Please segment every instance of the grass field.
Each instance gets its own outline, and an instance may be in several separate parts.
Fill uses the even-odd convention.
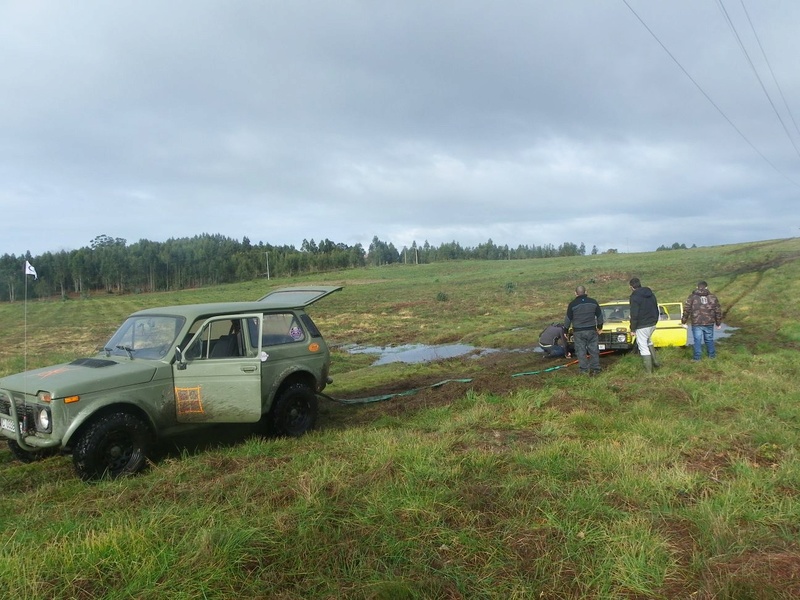
[[[204,438],[169,443],[144,475],[88,485],[75,478],[69,456],[24,465],[0,448],[0,597],[26,599],[194,599],[198,598],[355,599],[631,598],[757,599],[800,598],[800,381],[798,296],[800,291],[800,238],[689,250],[517,261],[400,265],[165,294],[109,296],[0,305],[0,375],[93,354],[128,313],[147,306],[261,297],[270,288],[306,282],[343,285],[345,289],[313,306],[310,312],[334,349],[333,384],[325,391],[335,400],[322,400],[318,430],[300,439],[261,439],[241,429],[219,428]],[[558,364],[530,351],[544,325],[561,318],[577,283],[600,301],[627,298],[631,276],[638,276],[664,301],[682,301],[702,277],[722,301],[726,324],[740,329],[719,344],[717,360],[692,363],[688,348],[662,349],[663,368],[646,377],[636,355],[604,356],[602,376],[579,378],[574,367],[515,377]],[[347,345],[449,344],[458,342],[497,352],[426,363],[371,366],[374,356],[347,353]],[[347,404],[343,401],[416,389],[420,392],[379,402]],[[427,387],[450,378],[471,380]]]

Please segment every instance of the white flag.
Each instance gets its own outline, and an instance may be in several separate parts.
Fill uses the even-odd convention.
[[[25,266],[25,275],[33,275],[34,279],[38,279],[38,277],[35,269],[26,259]]]

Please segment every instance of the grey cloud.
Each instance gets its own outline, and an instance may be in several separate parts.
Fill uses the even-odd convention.
[[[498,244],[583,242],[590,247],[644,250],[675,241],[702,245],[796,235],[799,158],[759,86],[717,4],[628,2],[718,106],[711,104],[622,2],[359,2],[84,2],[77,4],[6,3],[0,9],[0,57],[6,65],[0,87],[0,208],[8,233],[0,241],[0,254],[81,247],[101,232],[133,241],[214,232],[271,243],[299,245],[304,237],[368,244],[374,234],[401,246],[416,242],[478,244],[491,237]],[[799,5],[746,7],[791,107],[800,92],[794,62]],[[779,100],[741,8],[729,1],[727,8],[773,97]],[[636,224],[622,241],[613,231],[619,222]],[[226,218],[232,207],[247,215],[243,220]]]

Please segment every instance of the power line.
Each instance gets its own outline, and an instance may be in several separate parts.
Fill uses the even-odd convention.
[[[776,87],[778,90],[784,105],[795,127],[795,129],[800,135],[800,128],[797,123],[780,86],[775,75],[757,32],[750,17],[749,13],[746,8],[743,0],[741,0],[742,8],[750,26],[754,36],[758,44],[765,62],[766,63]]]
[[[695,86],[698,90],[729,124],[752,149],[768,164],[778,173],[796,186],[800,187],[800,185],[785,174],[764,155],[745,135],[713,100],[683,66],[633,8],[627,0],[622,0],[623,2],[642,25],[686,76]]]
[[[800,150],[791,135],[784,121],[776,107],[759,74],[728,12],[724,5],[723,0],[717,0],[719,6],[728,25],[737,41],[739,46],[743,53],[760,86],[783,128],[798,157],[800,157]],[[764,55],[765,60],[767,55]],[[744,5],[742,1],[743,9]]]

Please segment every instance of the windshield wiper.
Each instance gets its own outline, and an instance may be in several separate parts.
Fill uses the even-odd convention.
[[[117,345],[116,348],[119,349],[124,350],[127,354],[130,359],[133,359],[133,354],[135,350],[132,347],[124,345]]]

